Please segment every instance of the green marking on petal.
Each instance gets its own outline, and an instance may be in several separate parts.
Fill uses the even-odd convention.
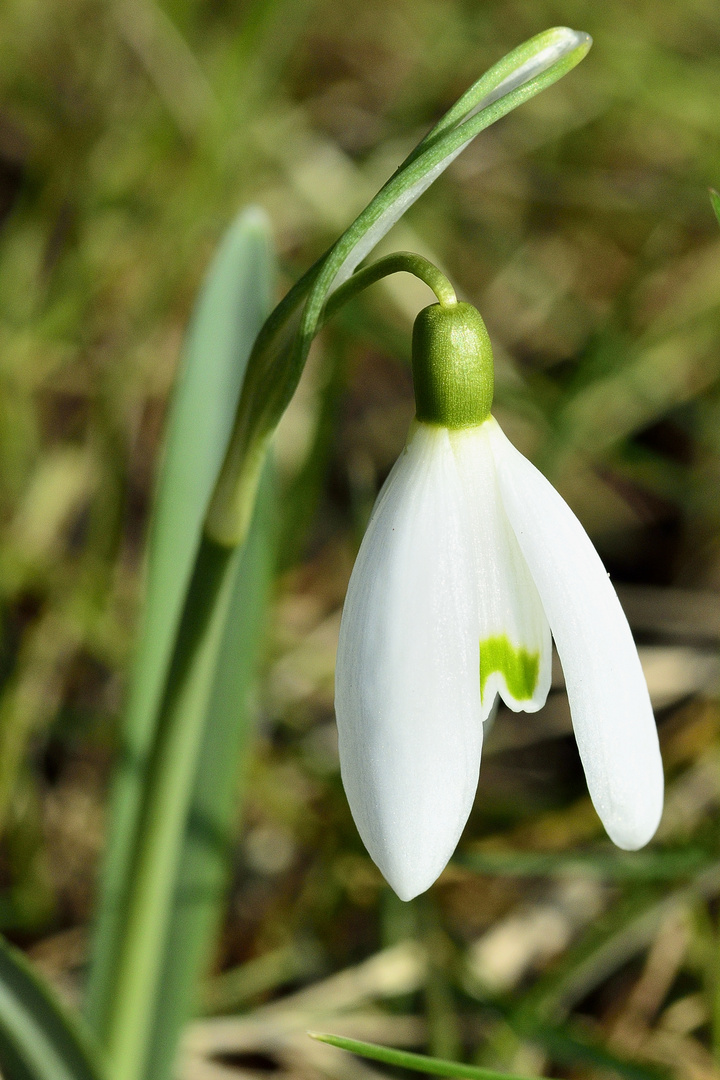
[[[517,702],[531,699],[538,682],[540,659],[539,652],[531,652],[524,648],[514,646],[505,635],[497,635],[480,642],[480,669],[481,693],[484,693],[485,685],[490,675],[495,672],[501,673],[504,677],[508,691]]]

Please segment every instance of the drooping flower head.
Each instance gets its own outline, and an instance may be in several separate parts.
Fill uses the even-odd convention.
[[[576,738],[592,801],[612,841],[630,851],[646,844],[657,828],[663,804],[663,774],[652,707],[631,631],[604,566],[578,519],[544,476],[508,440],[490,413],[493,391],[492,349],[482,318],[470,304],[434,304],[420,312],[413,331],[413,377],[417,411],[406,446],[380,492],[350,580],[342,619],[336,669],[336,708],[342,777],[354,818],[369,853],[400,898],[409,899],[430,887],[451,857],[470,812],[478,783],[484,723],[498,695],[512,711],[536,712],[545,702],[551,683],[552,634],[563,668]]]

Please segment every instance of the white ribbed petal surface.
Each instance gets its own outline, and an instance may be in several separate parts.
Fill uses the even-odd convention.
[[[478,600],[478,636],[480,643],[480,671],[483,675],[483,717],[487,718],[498,693],[511,710],[534,712],[544,706],[551,683],[552,642],[550,630],[539,595],[502,504],[489,434],[494,420],[480,426],[451,433],[450,440],[455,454],[464,495],[463,507],[472,541]],[[502,672],[494,671],[487,676],[483,656],[483,641],[505,636],[513,647],[522,648],[539,657],[537,682],[531,696],[515,697],[511,691]]]
[[[399,897],[407,900],[428,888],[441,872],[453,852],[472,807],[480,765],[482,730],[478,667],[477,608],[474,581],[475,574],[463,512],[464,499],[447,430],[419,424],[381,492],[353,570],[344,607],[336,666],[336,705],[342,777],[355,822],[368,851]]]
[[[628,623],[603,565],[585,531],[566,503],[539,471],[512,446],[493,419],[486,424],[496,462],[503,503],[538,590],[549,621],[563,667],[576,738],[593,803],[611,839],[620,847],[633,851],[647,843],[657,829],[663,805],[663,775],[656,728],[646,684]]]

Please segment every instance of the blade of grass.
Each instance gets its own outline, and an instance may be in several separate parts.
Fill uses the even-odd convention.
[[[101,1080],[103,1075],[98,1054],[81,1024],[66,1011],[49,988],[40,980],[22,954],[0,939],[0,1066],[7,1080]]]
[[[427,1048],[434,1057],[454,1060],[461,1056],[462,1041],[459,1020],[456,1009],[452,981],[452,973],[455,959],[453,943],[444,931],[437,907],[432,894],[425,894],[416,899],[420,935],[426,949],[428,961],[424,989],[424,1002],[427,1025]]]
[[[551,970],[537,981],[529,991],[514,1003],[509,1022],[524,1029],[540,1021],[555,1024],[564,1019],[574,1004],[647,946],[665,916],[676,907],[692,903],[700,896],[716,896],[720,890],[720,864],[716,863],[695,876],[691,882],[669,891],[660,884],[637,885],[593,924],[577,943],[571,947]]]
[[[588,851],[584,852],[472,851],[459,855],[454,862],[478,873],[496,876],[520,877],[551,876],[569,874],[581,874],[613,881],[653,881],[674,880],[692,876],[715,861],[715,857],[702,848],[687,848],[634,852]]]
[[[436,1058],[335,1035],[308,1031],[308,1035],[317,1040],[369,1059],[379,1061],[386,1064],[443,1077],[458,1078],[462,1080],[526,1080],[522,1077],[481,1067]]]
[[[123,728],[123,743],[112,802],[110,832],[101,885],[101,899],[92,952],[85,1012],[94,1029],[104,1036],[113,1002],[117,962],[141,803],[163,690],[185,596],[198,548],[209,497],[224,454],[252,344],[270,304],[272,272],[267,223],[259,210],[245,210],[230,228],[210,268],[193,316],[170,414],[149,540],[143,620]]]
[[[204,1015],[213,1016],[244,1011],[253,1000],[288,983],[298,981],[307,982],[323,970],[322,949],[311,940],[302,939],[280,947],[215,976],[207,984],[202,995],[202,1011]]]
[[[577,1030],[575,1026],[563,1025],[556,1027],[541,1024],[537,1024],[517,1032],[524,1037],[538,1043],[551,1053],[556,1061],[570,1065],[583,1064],[591,1065],[603,1070],[611,1070],[627,1080],[664,1080],[668,1075],[668,1071],[656,1066],[625,1059],[608,1050],[597,1042],[589,1040],[586,1034]]]

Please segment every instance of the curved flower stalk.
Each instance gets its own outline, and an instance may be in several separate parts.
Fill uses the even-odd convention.
[[[469,304],[435,304],[419,314],[412,339],[416,416],[406,446],[379,495],[351,577],[342,619],[336,670],[336,704],[342,776],[356,825],[373,859],[400,898],[407,900],[429,888],[451,857],[470,812],[479,776],[483,726],[498,696],[514,711],[534,712],[544,705],[551,682],[551,633],[563,666],[576,738],[592,801],[612,841],[630,851],[645,845],[657,829],[663,802],[663,773],[652,707],[631,631],[602,562],[578,519],[544,476],[514,448],[490,413],[493,374],[491,346],[481,317]]]

